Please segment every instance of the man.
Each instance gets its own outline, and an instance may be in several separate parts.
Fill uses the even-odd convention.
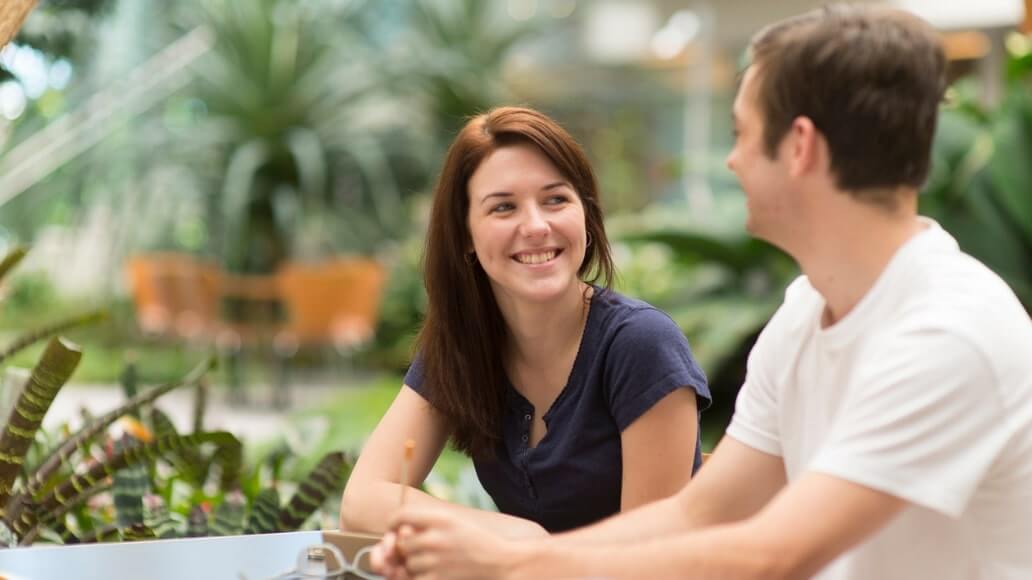
[[[916,214],[917,193],[928,172],[931,143],[944,84],[945,59],[935,32],[917,18],[882,7],[838,6],[775,24],[758,34],[734,106],[736,144],[727,161],[748,195],[748,230],[793,255],[804,274],[787,289],[785,301],[756,342],[731,426],[705,467],[678,495],[572,533],[535,541],[505,542],[432,510],[402,509],[379,554],[382,569],[394,577],[806,578],[865,579],[1032,579],[1032,322],[1013,294],[997,276],[958,249],[955,241],[935,223]]]

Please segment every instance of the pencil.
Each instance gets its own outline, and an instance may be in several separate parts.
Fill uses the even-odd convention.
[[[401,485],[400,504],[403,505],[405,501],[406,491],[409,486],[409,476],[410,464],[413,458],[415,443],[413,439],[409,439],[405,441],[403,459],[401,470]]]

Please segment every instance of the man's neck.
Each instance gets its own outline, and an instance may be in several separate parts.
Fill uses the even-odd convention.
[[[826,300],[826,309],[822,316],[822,327],[833,325],[847,315],[871,289],[898,250],[923,228],[916,214],[915,199],[907,198],[895,212],[849,199],[838,205],[835,211],[826,212],[810,231],[811,235],[803,249],[793,253],[811,284]]]

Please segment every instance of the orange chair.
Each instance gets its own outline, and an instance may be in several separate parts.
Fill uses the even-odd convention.
[[[386,278],[385,268],[377,261],[362,258],[339,258],[316,264],[287,263],[277,274],[279,292],[287,311],[286,336],[298,344],[331,344],[341,351],[371,339],[378,319],[380,302]]]

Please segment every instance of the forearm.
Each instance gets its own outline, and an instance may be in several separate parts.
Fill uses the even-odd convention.
[[[341,529],[380,534],[386,532],[390,518],[400,506],[401,485],[393,482],[376,482],[362,485],[358,488],[346,490],[342,500],[340,521]],[[454,512],[463,518],[502,537],[515,539],[544,536],[547,532],[537,523],[510,515],[457,505],[435,497],[411,486],[406,492],[405,502],[415,505],[439,506]]]
[[[608,546],[569,545],[552,542],[534,542],[527,544],[512,544],[514,565],[510,567],[512,578],[531,578],[605,577],[615,579],[660,578],[784,579],[803,578],[815,572],[796,569],[792,563],[791,553],[786,547],[773,544],[757,537],[748,524],[734,523],[681,534],[659,536],[643,542],[628,540],[619,550]]]
[[[688,522],[675,497],[651,503],[631,511],[621,513],[590,526],[561,534],[552,537],[551,545],[563,547],[570,546],[620,543],[665,535],[677,531],[682,531],[687,528]]]

